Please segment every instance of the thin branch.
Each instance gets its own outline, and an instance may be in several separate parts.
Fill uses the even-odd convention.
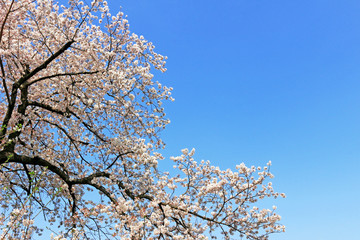
[[[7,87],[5,77],[5,72],[1,56],[0,57],[0,65],[2,76],[3,76],[2,79],[3,84],[7,99],[8,103],[10,103],[10,97]]]
[[[34,101],[29,101],[28,104],[30,106],[34,106],[42,108],[51,112],[56,113],[60,115],[65,116],[66,114],[66,112],[56,109],[49,105]]]
[[[8,10],[3,21],[0,31],[0,44],[2,39],[3,33],[3,29],[4,31],[5,24],[9,15],[11,11],[11,9],[15,1],[16,0],[12,0],[12,1]]]
[[[68,76],[85,75],[89,75],[99,73],[99,71],[94,71],[90,72],[85,72],[69,73],[61,73],[52,75],[39,78],[27,84],[30,85],[31,85],[37,82],[47,79],[53,78],[55,77]]]
[[[92,129],[92,128],[89,124],[84,121],[81,121],[82,124],[92,133],[99,139],[104,142],[108,142],[107,141],[105,138],[101,137],[99,133],[96,130]],[[70,110],[69,111],[70,113],[77,118],[77,119],[82,120],[77,114]]]
[[[122,160],[124,159],[121,157],[130,153],[134,153],[131,151],[127,152],[126,152],[118,155],[113,161],[106,169],[110,169],[116,162],[120,157]]]

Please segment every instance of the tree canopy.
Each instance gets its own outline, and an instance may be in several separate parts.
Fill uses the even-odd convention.
[[[31,239],[42,233],[44,226],[53,232],[52,239],[204,239],[220,236],[225,239],[268,239],[269,234],[283,231],[285,227],[278,223],[281,217],[271,209],[260,209],[254,205],[259,200],[269,197],[285,196],[274,191],[267,179],[272,177],[268,167],[247,167],[242,163],[237,165],[235,171],[212,166],[208,161],[196,162],[193,158],[194,150],[183,149],[181,156],[172,158],[175,170],[165,172],[158,168],[158,161],[164,158],[158,151],[164,145],[158,133],[169,123],[162,106],[164,101],[171,100],[171,89],[154,80],[152,72],[157,70],[165,71],[165,57],[155,52],[153,44],[142,37],[130,32],[128,22],[120,11],[117,15],[111,15],[106,1],[95,0],[88,4],[77,0],[71,0],[63,5],[47,0],[0,0],[0,119],[1,123],[0,138],[0,198],[1,206],[0,225],[2,229],[0,239]]]

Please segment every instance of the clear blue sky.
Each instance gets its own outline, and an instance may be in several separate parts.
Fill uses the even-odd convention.
[[[287,226],[287,233],[272,235],[271,240],[353,240],[360,239],[358,232],[360,225],[360,93],[360,0],[242,0],[132,0],[110,1],[109,5],[113,12],[119,9],[119,4],[128,16],[131,30],[154,43],[158,52],[168,56],[167,73],[155,75],[166,85],[174,87],[175,103],[166,104],[166,111],[172,122],[162,134],[167,144],[166,156],[179,155],[182,148],[197,148],[197,160],[205,159],[222,168],[232,167],[241,162],[251,165],[263,165],[270,159],[273,163],[272,170],[275,175],[274,184],[276,190],[287,193],[287,199],[277,201],[278,211],[283,218],[282,223]]]

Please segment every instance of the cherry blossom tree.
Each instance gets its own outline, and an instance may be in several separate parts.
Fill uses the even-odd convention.
[[[284,196],[274,191],[268,179],[272,177],[268,165],[262,168],[247,167],[242,163],[236,166],[236,170],[222,170],[203,161],[197,163],[193,158],[194,150],[183,149],[181,156],[171,158],[175,168],[171,173],[159,171],[157,163],[164,158],[156,151],[164,146],[158,133],[170,122],[166,119],[162,103],[171,99],[171,89],[153,80],[153,70],[165,71],[165,57],[154,52],[154,46],[142,37],[130,32],[128,23],[121,12],[116,15],[110,14],[106,1],[94,0],[90,3],[72,0],[61,5],[50,0],[0,0],[0,122],[0,201],[1,205],[0,224],[1,228],[0,239],[31,239],[43,233],[44,225],[52,232],[51,239],[205,239],[219,237],[223,239],[267,239],[271,233],[284,231],[284,227],[278,223],[281,217],[273,211],[277,208],[261,209],[255,206],[257,201],[266,198]]]

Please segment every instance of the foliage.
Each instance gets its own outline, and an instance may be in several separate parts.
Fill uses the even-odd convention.
[[[247,167],[243,164],[237,165],[237,171],[222,170],[203,161],[199,164],[193,160],[194,151],[183,150],[181,157],[172,158],[179,175],[174,177],[159,170],[156,163],[163,158],[156,150],[164,146],[158,134],[168,122],[161,104],[166,100],[171,100],[171,89],[154,81],[151,72],[155,69],[165,71],[165,57],[154,52],[154,46],[141,36],[130,33],[128,23],[121,12],[112,16],[105,1],[95,0],[88,4],[75,0],[71,0],[64,6],[48,0],[0,0],[0,75],[1,79],[0,98],[0,155],[1,207],[0,224],[2,228],[1,239],[30,239],[42,232],[41,225],[46,221],[49,229],[54,230],[53,239],[202,239],[222,234],[224,238],[267,239],[270,233],[283,231],[284,227],[278,224],[280,217],[271,209],[259,209],[253,205],[260,199],[279,196],[265,180],[271,176],[268,166],[263,168]]]

